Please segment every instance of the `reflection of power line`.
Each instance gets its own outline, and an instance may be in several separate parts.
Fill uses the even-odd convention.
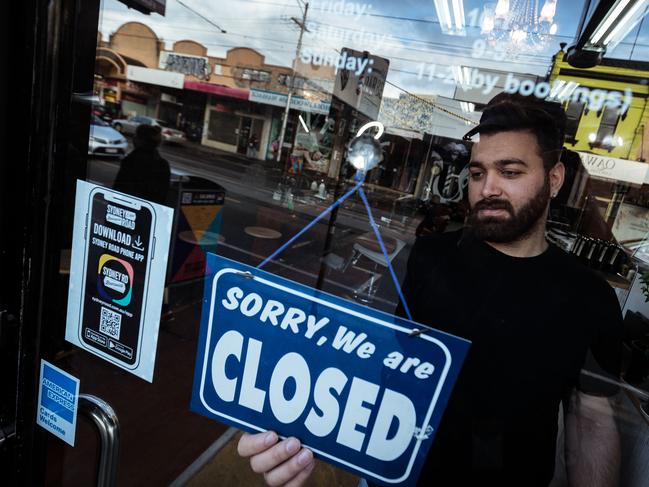
[[[257,0],[245,0],[245,3],[252,3],[266,5],[278,6],[296,8],[300,8],[298,5],[286,3],[269,2]]]
[[[256,40],[279,43],[281,45],[293,46],[292,45],[291,41],[282,41],[282,40],[250,36],[246,34],[240,34],[228,32],[227,35],[241,36]],[[195,41],[204,46],[227,47],[248,47],[235,44],[222,44],[211,42]],[[119,36],[143,39],[151,39],[151,36],[123,33],[118,33]],[[159,40],[172,43],[187,40],[186,36],[181,38],[159,38]],[[286,49],[268,48],[264,47],[263,50],[279,51],[292,52],[292,49]],[[319,48],[321,45],[311,44],[304,44],[305,47]]]
[[[180,0],[176,0],[176,2],[206,22],[218,29],[221,33],[225,34],[227,32],[210,19],[206,17],[192,8],[187,5]]]
[[[396,40],[411,43],[419,43],[443,50],[443,54],[448,54],[451,49],[459,53],[462,51],[473,51],[473,46],[457,44],[448,44],[440,42],[428,41],[410,38],[389,34],[386,41],[379,41],[381,47],[385,46],[400,49],[418,52],[431,53],[431,50],[427,50],[417,49],[410,46],[405,46],[401,44],[390,43],[389,40]],[[344,36],[337,35],[333,37],[343,37],[343,41],[347,36],[347,32],[353,32],[369,36],[379,36],[384,34],[377,32],[336,26],[329,24],[315,21],[316,24],[326,26],[337,31],[345,32]],[[549,61],[551,54],[545,55],[521,53],[517,54],[521,58],[534,58]],[[533,61],[520,61],[531,65]],[[318,38],[317,34],[315,37]]]

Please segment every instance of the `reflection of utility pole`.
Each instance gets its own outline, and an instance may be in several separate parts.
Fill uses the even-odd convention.
[[[304,5],[303,15],[301,21],[294,17],[290,19],[300,27],[300,30],[295,57],[292,64],[292,72],[289,83],[288,95],[279,138],[279,145],[277,155],[277,162],[281,162],[281,157],[288,118],[289,116],[290,106],[293,93],[295,76],[296,74],[296,60],[299,58],[301,49],[303,33],[305,31],[309,32],[306,26],[306,21],[309,4],[307,1]]]

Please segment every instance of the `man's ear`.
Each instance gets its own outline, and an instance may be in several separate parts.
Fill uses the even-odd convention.
[[[565,167],[563,163],[559,160],[549,172],[550,193],[553,198],[557,196],[564,182],[565,176]]]

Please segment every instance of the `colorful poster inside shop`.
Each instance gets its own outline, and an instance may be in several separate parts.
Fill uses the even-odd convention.
[[[415,485],[470,344],[465,340],[340,298],[213,254],[208,254],[206,283],[191,405],[193,411],[250,432],[273,430],[285,437],[295,436],[319,458],[381,485]],[[411,333],[414,328],[427,330],[422,334]]]
[[[176,222],[172,250],[171,283],[177,283],[203,277],[205,269],[205,258],[206,252],[215,252],[218,244],[225,240],[220,234],[220,230],[225,194],[225,189],[205,189],[183,188],[180,194],[179,210],[176,216]]]
[[[66,331],[66,340],[150,382],[153,380],[155,357],[173,215],[173,209],[83,181],[77,181]]]

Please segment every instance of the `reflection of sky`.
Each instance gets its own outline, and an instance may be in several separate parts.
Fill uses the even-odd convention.
[[[334,54],[344,46],[367,51],[390,60],[389,81],[384,94],[397,97],[403,89],[418,93],[451,96],[455,88],[436,79],[417,78],[421,63],[432,64],[449,72],[452,64],[542,75],[546,74],[551,62],[551,57],[559,48],[559,42],[573,43],[585,1],[558,0],[555,21],[559,29],[541,52],[522,52],[503,61],[490,58],[489,53],[483,58],[472,57],[472,44],[480,35],[479,27],[468,27],[466,37],[442,35],[432,0],[372,0],[368,3],[343,1],[345,6],[366,6],[362,16],[333,14],[329,9],[334,5],[342,5],[341,0],[311,1],[307,25],[312,30],[304,35],[303,48]],[[185,4],[226,30],[226,35],[174,0],[167,0],[167,13],[164,18],[156,14],[148,16],[127,8],[116,0],[104,0],[100,28],[105,38],[125,21],[139,21],[149,25],[170,47],[175,40],[192,39],[205,45],[212,56],[224,56],[228,48],[240,46],[254,48],[266,56],[266,63],[290,65],[295,53],[299,29],[289,17],[301,17],[300,11],[295,0],[219,0],[217,10],[213,0],[182,0]],[[649,20],[633,30],[609,56],[613,57],[649,61]],[[465,17],[469,23],[473,12],[480,13],[486,1],[464,0]],[[632,45],[637,35],[637,46]]]

